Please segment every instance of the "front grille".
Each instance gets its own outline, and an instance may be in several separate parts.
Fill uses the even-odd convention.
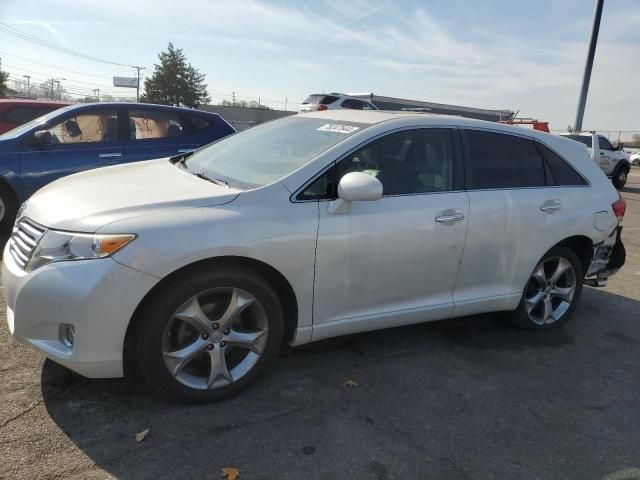
[[[46,231],[45,228],[24,217],[15,224],[9,243],[9,249],[15,261],[24,269],[31,257],[31,254]]]

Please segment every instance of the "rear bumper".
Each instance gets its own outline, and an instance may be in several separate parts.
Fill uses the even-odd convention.
[[[595,245],[592,259],[585,276],[585,284],[600,287],[606,286],[608,278],[617,273],[624,264],[626,259],[626,251],[623,243],[621,239],[622,226],[618,226],[614,232],[605,240]]]

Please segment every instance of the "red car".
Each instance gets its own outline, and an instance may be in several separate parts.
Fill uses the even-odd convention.
[[[70,105],[70,102],[58,101],[44,101],[25,99],[0,99],[0,134],[8,131],[16,127],[64,106]]]

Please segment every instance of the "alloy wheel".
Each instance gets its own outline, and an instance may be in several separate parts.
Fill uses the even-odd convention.
[[[265,309],[258,299],[242,289],[229,287],[206,290],[190,298],[177,309],[168,323],[163,334],[162,354],[165,367],[175,380],[191,388],[202,390],[214,389],[234,383],[248,373],[259,360],[266,346],[268,334],[268,319]]]
[[[528,316],[531,321],[540,326],[548,325],[559,321],[568,311],[573,300],[577,282],[575,269],[569,261],[561,257],[550,257],[540,262],[534,271],[525,289],[525,307]]]

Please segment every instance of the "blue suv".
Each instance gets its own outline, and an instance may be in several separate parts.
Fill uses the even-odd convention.
[[[99,103],[95,104],[78,104],[59,109],[0,135],[0,233],[7,233],[11,229],[19,205],[43,186],[61,177],[85,170],[104,166],[171,156],[192,150],[234,133],[234,128],[221,118],[218,114],[182,108],[136,103]]]

